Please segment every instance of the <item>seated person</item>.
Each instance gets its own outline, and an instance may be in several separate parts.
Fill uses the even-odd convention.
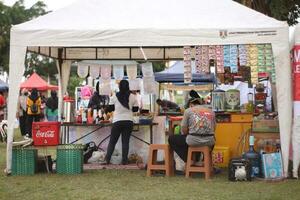
[[[176,110],[176,111],[180,110],[180,108],[176,103],[166,100],[157,99],[156,102],[161,108],[164,111],[172,110]]]
[[[214,133],[215,125],[215,118],[214,113],[212,110],[205,107],[201,105],[201,100],[197,98],[190,101],[190,107],[185,111],[181,125],[182,135],[173,135],[169,137],[168,141],[172,150],[174,150],[185,163],[187,160],[188,146],[209,146],[213,147],[215,143]]]

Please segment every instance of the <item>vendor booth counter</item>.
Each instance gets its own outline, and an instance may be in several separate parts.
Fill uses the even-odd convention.
[[[61,144],[84,144],[88,143],[92,141],[96,143],[99,149],[106,150],[108,144],[111,131],[112,123],[89,124],[73,123],[66,122],[61,124]],[[154,118],[152,123],[145,123],[141,124],[137,123],[134,124],[133,131],[130,139],[129,150],[129,155],[135,153],[139,155],[143,158],[143,162],[146,163],[148,155],[148,146],[153,143],[158,144],[165,144],[165,116],[158,116]],[[122,153],[121,135],[118,142],[116,145],[115,151],[118,153]]]

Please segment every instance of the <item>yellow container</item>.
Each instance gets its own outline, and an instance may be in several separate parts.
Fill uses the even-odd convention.
[[[214,166],[221,167],[228,167],[228,165],[230,158],[230,149],[229,147],[219,146],[215,146],[213,150],[213,152],[212,157]]]

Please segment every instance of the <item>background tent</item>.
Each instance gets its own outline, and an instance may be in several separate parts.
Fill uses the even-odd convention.
[[[9,89],[9,85],[3,81],[1,79],[0,82],[0,91],[7,91]]]
[[[183,75],[184,70],[183,61],[177,61],[176,63],[163,71],[155,73],[155,80],[158,82],[184,82],[184,73]],[[192,62],[192,82],[205,84],[208,83],[212,83],[214,80],[214,75],[212,74],[202,74],[196,73],[196,71],[195,62]]]
[[[96,60],[100,59],[113,60],[166,60],[183,60],[183,46],[208,45],[243,44],[268,43],[272,44],[276,72],[277,94],[281,141],[285,176],[287,176],[288,164],[288,158],[292,119],[291,74],[289,52],[288,26],[286,22],[281,22],[241,5],[231,0],[193,0],[177,1],[171,4],[169,0],[80,0],[71,5],[19,25],[13,26],[11,30],[10,43],[9,84],[10,88],[9,99],[17,99],[20,85],[20,81],[24,71],[25,56],[28,51],[51,57],[58,60],[59,84],[59,103],[60,109],[62,104],[62,95],[66,90],[70,72],[71,60]],[[7,171],[11,172],[13,130],[17,101],[8,101],[8,108]],[[181,13],[175,16],[174,13]]]
[[[28,89],[37,88],[37,90],[41,91],[46,90],[58,90],[58,86],[56,86],[49,84],[44,80],[36,73],[33,73],[27,80],[20,85],[21,90],[22,89],[24,88]]]

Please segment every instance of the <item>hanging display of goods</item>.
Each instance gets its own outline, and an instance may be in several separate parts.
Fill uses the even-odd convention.
[[[218,112],[225,111],[225,91],[217,89],[217,90],[212,91],[212,107],[214,111]]]
[[[240,91],[236,89],[230,89],[225,92],[226,106],[226,111],[232,112],[237,111],[241,110],[240,109]]]

